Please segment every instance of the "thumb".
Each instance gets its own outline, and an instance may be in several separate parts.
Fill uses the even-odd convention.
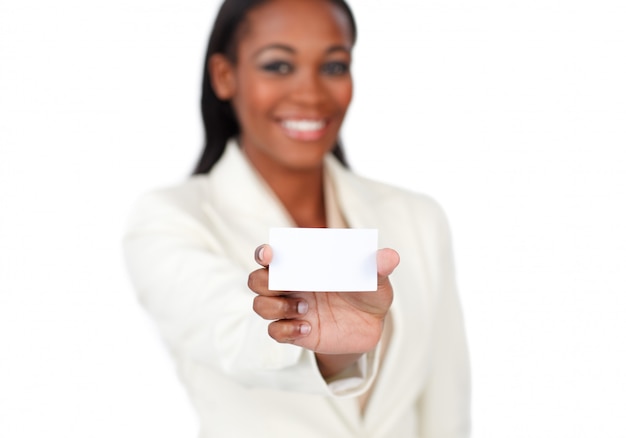
[[[383,280],[387,278],[395,269],[398,265],[400,261],[400,257],[398,253],[394,250],[389,248],[384,248],[377,251],[377,268],[379,284]]]
[[[271,262],[273,253],[271,248],[268,244],[264,244],[257,247],[254,254],[255,260],[260,266],[268,267]]]

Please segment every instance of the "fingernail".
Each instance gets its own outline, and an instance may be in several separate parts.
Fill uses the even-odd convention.
[[[259,261],[263,261],[264,246],[263,248],[263,246],[258,250],[257,257]]]
[[[311,326],[308,324],[301,324],[299,327],[300,334],[304,335],[308,335],[309,334],[311,330]]]
[[[306,301],[302,301],[297,304],[297,312],[300,314],[306,314],[308,310],[308,304]]]

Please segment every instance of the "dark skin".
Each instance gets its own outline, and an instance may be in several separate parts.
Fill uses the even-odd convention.
[[[231,102],[241,128],[239,143],[246,157],[277,196],[298,227],[327,227],[323,188],[323,160],[336,143],[340,128],[352,97],[352,78],[350,72],[352,41],[349,23],[342,10],[323,0],[271,0],[250,11],[238,39],[236,64],[218,53],[209,60],[214,89],[218,97]],[[322,293],[308,293],[268,290],[268,268],[272,255],[270,246],[262,245],[255,254],[255,259],[263,267],[249,274],[249,288],[257,294],[252,308],[260,317],[272,321],[268,327],[269,335],[278,342],[294,344],[315,352],[321,374],[327,379],[355,363],[361,355],[374,349],[380,339],[387,314],[393,298],[393,290],[388,277],[399,263],[399,255],[393,249],[382,249],[377,253],[378,273],[378,292]]]
[[[399,256],[393,249],[380,249],[377,254],[378,278],[378,287],[376,293],[368,292],[328,292],[324,293],[271,291],[267,289],[268,279],[268,268],[263,268],[252,272],[249,277],[249,287],[258,294],[254,301],[254,309],[263,319],[274,320],[268,327],[269,335],[279,342],[290,343],[315,351],[320,372],[326,379],[342,371],[356,362],[362,354],[374,349],[381,338],[385,318],[393,299],[393,290],[388,277],[399,262]],[[256,252],[255,258],[259,264],[266,266],[270,263],[272,254],[270,245],[263,245]],[[299,303],[306,303],[307,312],[302,315],[298,310]]]

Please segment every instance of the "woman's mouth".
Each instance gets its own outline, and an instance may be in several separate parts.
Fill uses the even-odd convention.
[[[281,127],[288,137],[296,140],[311,141],[318,140],[325,134],[328,121],[323,119],[283,119],[280,123]]]

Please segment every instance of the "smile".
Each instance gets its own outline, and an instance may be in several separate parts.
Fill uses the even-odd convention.
[[[324,128],[327,123],[323,120],[285,120],[280,124],[286,129],[292,131],[300,131],[305,132],[318,131]]]
[[[307,141],[318,140],[325,134],[328,123],[325,119],[285,119],[280,122],[280,124],[287,136],[293,139]]]

